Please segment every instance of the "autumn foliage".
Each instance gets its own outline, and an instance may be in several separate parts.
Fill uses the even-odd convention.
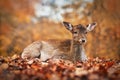
[[[65,60],[55,59],[54,60],[50,59],[48,61],[44,62],[42,62],[38,59],[25,60],[21,59],[18,55],[14,55],[11,57],[0,57],[0,79],[5,80],[107,80],[119,80],[120,78],[120,61],[116,60],[114,60],[99,58],[90,59],[87,61],[83,62],[79,61],[75,63],[73,63],[69,61]]]
[[[94,31],[90,32],[92,33],[87,34],[87,44],[85,45],[85,49],[87,56],[91,59],[87,59],[89,60],[84,62],[79,61],[74,63],[71,62],[66,60],[56,59],[55,60],[49,59],[49,60],[45,62],[41,62],[40,59],[30,59],[32,60],[22,59],[20,56],[24,48],[31,43],[38,40],[55,39],[71,39],[71,34],[63,27],[62,22],[58,22],[47,19],[49,18],[43,17],[37,18],[37,16],[35,16],[35,9],[33,5],[37,4],[44,0],[1,0],[0,1],[0,80],[120,80],[120,7],[119,2],[120,4],[120,0],[96,0],[92,3],[87,3],[83,1],[90,1],[88,0],[80,0],[81,1],[74,4],[62,7],[65,9],[68,8],[72,8],[75,10],[72,12],[68,12],[62,15],[64,21],[70,22],[71,23],[75,25],[76,24],[81,24],[85,26],[86,25],[92,22],[97,22],[97,26]],[[83,8],[85,9],[79,7],[82,5],[87,7]],[[56,10],[57,9],[55,5],[51,5],[54,6]],[[54,1],[56,0],[51,0]]]

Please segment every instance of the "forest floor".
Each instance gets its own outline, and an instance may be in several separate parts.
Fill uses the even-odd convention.
[[[92,59],[87,60],[89,61],[81,62],[79,61],[73,64],[72,62],[65,60],[56,59],[52,60],[51,59],[45,62],[41,62],[39,59],[35,59],[27,60],[20,58],[20,56],[18,55],[14,55],[11,57],[6,57],[0,56],[0,80],[120,80],[120,60],[115,60],[100,58],[99,57]]]

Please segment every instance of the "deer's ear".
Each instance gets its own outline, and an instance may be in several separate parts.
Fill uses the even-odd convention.
[[[71,24],[68,22],[63,22],[63,24],[66,28],[67,29],[71,31],[72,31],[73,27],[72,24]]]
[[[87,28],[87,32],[91,31],[96,27],[97,23],[93,22],[95,23],[88,24],[86,30]]]

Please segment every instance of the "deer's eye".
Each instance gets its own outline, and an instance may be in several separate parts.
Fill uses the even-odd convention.
[[[77,32],[73,32],[76,34],[77,34]]]
[[[89,25],[86,25],[87,28]]]

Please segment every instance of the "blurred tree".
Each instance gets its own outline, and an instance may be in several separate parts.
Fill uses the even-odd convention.
[[[66,39],[71,38],[71,36],[69,32],[63,27],[62,27],[61,23],[56,23],[52,21],[60,18],[64,19],[66,21],[70,22],[74,24],[81,24],[86,25],[91,22],[95,22],[94,21],[98,23],[98,25],[94,31],[90,33],[92,34],[88,34],[88,42],[86,46],[87,54],[91,57],[95,57],[99,56],[109,58],[120,58],[120,30],[119,31],[120,25],[120,0],[94,0],[94,4],[92,2],[93,0],[60,0],[62,1],[54,0],[1,0],[0,3],[0,55],[9,54],[11,55],[11,53],[15,54],[16,53],[20,54],[24,48],[26,46],[32,42],[41,39],[52,39],[50,38],[59,39]],[[48,17],[42,17],[42,20],[39,16],[42,16],[39,14],[45,15],[46,13],[44,12],[51,13]],[[44,10],[48,10],[48,6],[52,10],[48,11]],[[36,13],[39,13],[37,17]]]
[[[24,27],[29,26],[27,25],[31,22],[30,19],[31,17],[30,16],[34,14],[33,9],[34,8],[30,5],[35,4],[33,3],[37,0],[35,0],[31,2],[31,0],[1,0],[0,3],[0,55],[6,55],[6,54],[8,55],[10,53],[14,53],[15,47],[16,45],[20,47],[20,43],[22,47],[22,45],[20,41],[21,39],[25,39],[24,38],[21,34],[21,33],[24,29]],[[17,48],[18,50],[18,54],[20,49],[19,47],[19,49]],[[18,38],[19,36],[19,40]]]
[[[98,28],[96,28],[97,30],[93,33],[92,34],[94,38],[93,38],[91,42],[93,43],[91,44],[95,46],[91,46],[91,53],[95,55],[93,56],[99,56],[109,58],[116,58],[120,59],[120,29],[119,31],[120,27],[120,4],[119,6],[120,0],[94,0],[94,4],[91,10],[91,13],[93,21],[99,22],[98,23]]]

